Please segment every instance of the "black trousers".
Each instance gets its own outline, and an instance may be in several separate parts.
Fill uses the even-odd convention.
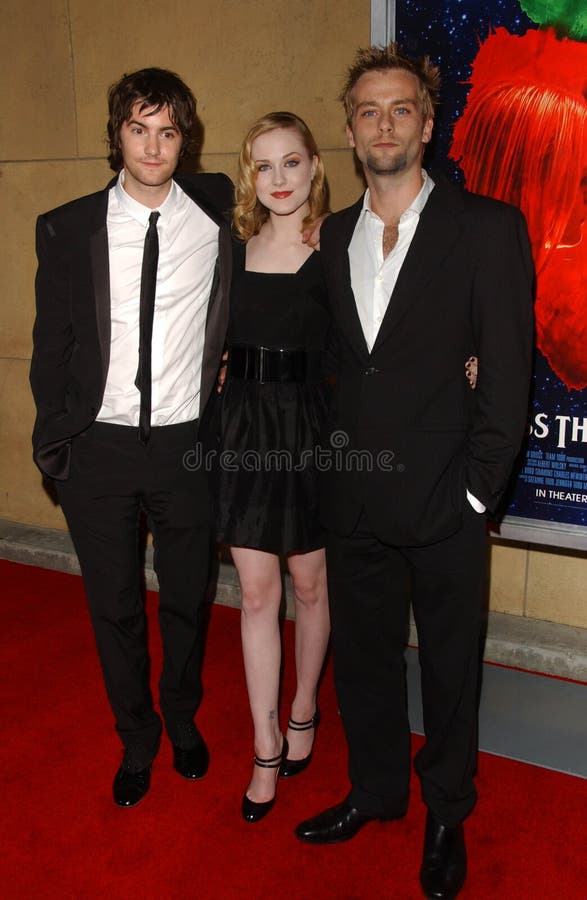
[[[159,619],[163,648],[163,665],[159,683],[160,707],[171,741],[187,748],[200,738],[192,722],[202,696],[201,675],[202,646],[201,608],[207,585],[210,550],[210,513],[206,472],[186,465],[184,457],[193,448],[197,437],[197,422],[153,428],[147,447],[138,442],[138,428],[98,423],[73,440],[70,478],[56,486],[80,563],[105,684],[119,735],[127,751],[125,762],[129,769],[143,769],[157,754],[162,730],[161,721],[154,708],[150,684],[150,664],[138,540],[139,515],[145,509],[154,541],[154,565],[159,583]]]
[[[462,528],[449,538],[429,546],[413,548],[388,546],[377,540],[364,513],[353,533],[345,538],[331,533],[326,541],[336,689],[349,750],[349,774],[352,787],[347,799],[356,809],[375,817],[400,817],[407,809],[410,773],[410,735],[407,711],[404,655],[410,598],[418,631],[425,735],[425,743],[415,759],[424,801],[443,825],[455,826],[472,810],[476,797],[473,777],[476,765],[479,652],[486,553],[486,521],[466,503]]]

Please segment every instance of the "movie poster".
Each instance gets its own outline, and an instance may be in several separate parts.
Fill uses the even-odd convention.
[[[538,526],[535,540],[587,548],[587,252],[587,4],[569,0],[446,0],[398,0],[396,7],[396,39],[412,54],[427,53],[440,65],[443,77],[443,103],[437,117],[430,169],[440,171],[474,191],[519,205],[527,218],[537,274],[536,319],[537,349],[525,459],[513,487],[504,524]],[[557,540],[557,532],[578,535],[575,544]]]

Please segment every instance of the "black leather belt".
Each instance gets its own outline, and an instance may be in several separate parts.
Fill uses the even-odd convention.
[[[228,373],[229,377],[258,381],[258,382],[301,383],[318,380],[319,375],[320,351],[309,351],[301,349],[274,349],[244,345],[230,345],[228,353]]]

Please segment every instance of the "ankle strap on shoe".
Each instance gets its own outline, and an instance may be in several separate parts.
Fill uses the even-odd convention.
[[[290,718],[288,722],[288,727],[294,731],[305,731],[315,727],[319,724],[320,718],[320,713],[317,709],[315,713],[311,719],[304,722],[298,722]]]
[[[281,764],[282,759],[287,756],[289,748],[287,740],[283,735],[282,740],[282,748],[280,754],[272,758],[264,759],[254,756],[254,765],[263,768],[278,768]]]
[[[259,767],[266,768],[277,768],[281,763],[282,758],[282,754],[280,754],[274,758],[266,759],[262,759],[255,756],[254,759],[254,764]]]

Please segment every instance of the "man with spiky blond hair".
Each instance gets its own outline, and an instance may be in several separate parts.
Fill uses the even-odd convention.
[[[324,475],[322,509],[326,529],[336,688],[349,751],[350,792],[343,802],[298,825],[295,835],[310,843],[333,843],[350,839],[371,820],[399,819],[407,812],[410,771],[410,733],[407,715],[404,654],[408,606],[411,599],[418,631],[426,741],[414,760],[428,812],[420,880],[427,898],[456,898],[467,876],[463,822],[475,803],[478,674],[486,546],[486,510],[494,512],[503,494],[525,429],[532,353],[532,262],[524,219],[516,208],[464,191],[430,175],[421,167],[424,150],[431,138],[441,76],[428,59],[410,59],[394,44],[360,51],[349,71],[341,98],[346,109],[348,141],[363,169],[367,191],[355,205],[331,216],[322,226],[321,251],[333,318],[333,358],[337,376],[328,427],[339,448],[344,434],[348,457]],[[476,390],[470,390],[463,369],[471,354],[480,358]],[[369,451],[374,464],[370,471],[358,470],[349,463],[358,452]]]

